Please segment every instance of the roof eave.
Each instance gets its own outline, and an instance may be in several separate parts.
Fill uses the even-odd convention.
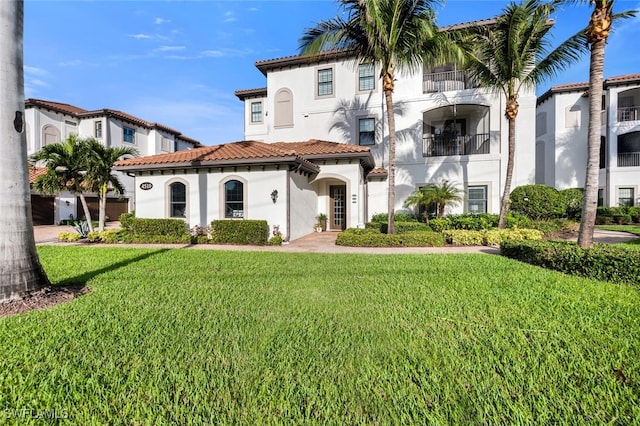
[[[161,163],[115,166],[113,170],[122,171],[147,171],[164,170],[187,169],[213,167],[232,167],[243,166],[288,164],[299,165],[301,169],[311,173],[319,173],[319,167],[297,156],[273,157],[262,158],[240,159],[214,160],[194,161],[166,163]]]

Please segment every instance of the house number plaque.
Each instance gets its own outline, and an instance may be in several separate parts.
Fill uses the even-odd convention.
[[[153,188],[153,184],[150,182],[142,182],[139,187],[143,190],[149,190]]]

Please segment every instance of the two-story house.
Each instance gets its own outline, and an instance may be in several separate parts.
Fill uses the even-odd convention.
[[[135,148],[141,156],[179,151],[201,146],[200,142],[185,136],[180,132],[158,123],[149,122],[126,113],[112,109],[88,110],[67,104],[35,99],[26,99],[25,104],[26,138],[29,154],[37,152],[45,145],[64,141],[68,136],[73,134],[83,137],[93,137],[108,147],[127,146]],[[73,194],[63,192],[55,197],[47,197],[33,192],[32,197],[34,224],[51,224],[82,215],[82,208]],[[120,213],[135,209],[134,192],[134,179],[122,172],[119,177],[127,191],[123,195],[108,194],[107,216],[116,221]],[[92,215],[97,218],[98,201],[95,195],[87,198]],[[32,183],[40,171],[33,170],[30,177]]]
[[[536,182],[562,189],[575,187],[584,188],[587,154],[587,136],[589,113],[588,82],[554,86],[538,98],[536,120]],[[605,206],[634,206],[639,204],[640,172],[640,74],[617,76],[603,81],[602,117],[598,204]]]

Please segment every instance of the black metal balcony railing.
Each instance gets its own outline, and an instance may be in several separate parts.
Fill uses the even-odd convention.
[[[618,122],[635,121],[640,120],[640,106],[633,106],[631,107],[624,107],[618,108],[617,113],[617,118]]]
[[[449,71],[444,72],[424,74],[423,79],[423,93],[430,93],[468,89],[477,87],[473,80],[463,71]]]
[[[453,137],[441,135],[423,135],[423,156],[428,157],[448,156],[457,155],[465,155],[490,154],[490,143],[489,134],[477,134],[475,135],[469,135]]]
[[[625,153],[618,153],[617,162],[618,167],[640,167],[640,152],[627,152]]]

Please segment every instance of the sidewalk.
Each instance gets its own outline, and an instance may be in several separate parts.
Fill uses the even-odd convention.
[[[476,253],[499,254],[499,247],[473,246],[421,247],[348,247],[334,245],[338,232],[323,232],[321,233],[312,233],[283,246],[255,246],[233,245],[221,245],[203,244],[199,245],[137,244],[125,245],[129,247],[141,247],[186,248],[196,250],[260,251],[320,253],[354,253],[387,254],[465,253]],[[73,228],[69,226],[46,225],[34,227],[34,235],[37,244],[57,244],[57,235],[62,232],[73,232]],[[598,243],[610,243],[610,244],[627,242],[639,238],[631,234],[620,232],[597,230],[594,233],[594,241]],[[120,226],[118,222],[107,223],[107,228],[116,228]]]

